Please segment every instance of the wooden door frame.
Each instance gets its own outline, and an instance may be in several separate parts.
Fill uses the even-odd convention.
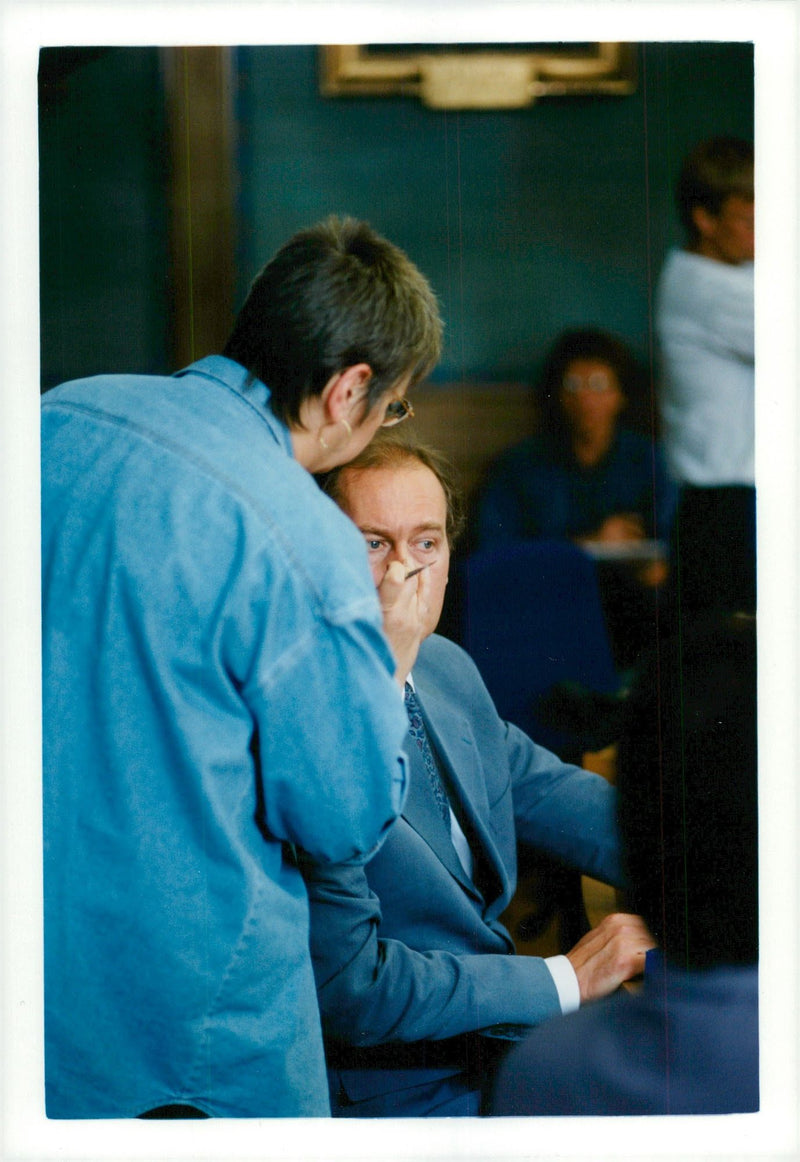
[[[167,117],[167,144],[170,170],[169,193],[170,239],[170,344],[173,367],[181,367],[207,354],[220,352],[230,332],[234,316],[235,276],[235,198],[236,188],[234,96],[235,74],[231,47],[174,47],[161,50],[162,67]]]

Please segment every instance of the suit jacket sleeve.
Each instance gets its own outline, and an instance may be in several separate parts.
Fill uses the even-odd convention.
[[[515,826],[518,839],[595,878],[618,887],[624,886],[616,818],[616,790],[600,776],[565,763],[545,748],[539,746],[513,724],[506,724],[509,764],[512,774]]]
[[[498,953],[457,954],[444,951],[419,951],[398,940],[379,938],[380,906],[377,897],[370,891],[363,867],[315,865],[305,861],[304,871],[311,904],[311,951],[325,1033],[348,1044],[363,1047],[393,1041],[439,1040],[470,1031],[505,1032],[504,1026],[531,1026],[560,1012],[558,995],[543,959]]]
[[[500,1032],[497,1026],[531,1026],[561,1012],[556,989],[543,959],[513,954],[513,942],[498,918],[514,892],[517,836],[599,878],[612,878],[618,871],[613,789],[600,777],[566,765],[500,718],[472,660],[455,644],[434,635],[424,642],[413,673],[427,724],[460,794],[473,828],[473,838],[495,877],[480,896],[442,863],[443,856],[412,811],[416,794],[412,775],[408,801],[385,844],[368,867],[304,864],[311,909],[311,950],[324,1028],[327,1034],[357,1047],[394,1041],[439,1040],[472,1031]]]

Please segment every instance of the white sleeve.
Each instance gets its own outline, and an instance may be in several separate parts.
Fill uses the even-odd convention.
[[[724,267],[713,270],[719,285],[710,280],[708,297],[709,325],[714,341],[723,343],[737,358],[753,364],[755,353],[754,279],[752,263],[736,267]]]
[[[568,958],[563,955],[544,958],[545,964],[552,977],[558,993],[563,1015],[577,1010],[580,1006],[580,992],[577,976]]]

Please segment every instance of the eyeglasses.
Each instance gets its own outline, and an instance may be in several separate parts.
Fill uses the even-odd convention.
[[[408,400],[404,398],[398,398],[390,402],[386,408],[385,416],[380,426],[384,428],[393,427],[405,420],[414,416],[414,412],[412,407]]]
[[[592,393],[604,393],[612,390],[615,386],[607,372],[601,371],[594,371],[586,377],[573,374],[567,374],[564,379],[562,385],[563,390],[571,395],[587,388]]]

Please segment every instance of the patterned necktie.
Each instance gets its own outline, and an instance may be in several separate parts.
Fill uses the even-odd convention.
[[[433,754],[416,695],[410,684],[405,683],[405,702],[409,720],[410,732],[420,748],[435,800],[440,813],[443,820],[449,825],[450,817],[449,801],[441,779]]]

